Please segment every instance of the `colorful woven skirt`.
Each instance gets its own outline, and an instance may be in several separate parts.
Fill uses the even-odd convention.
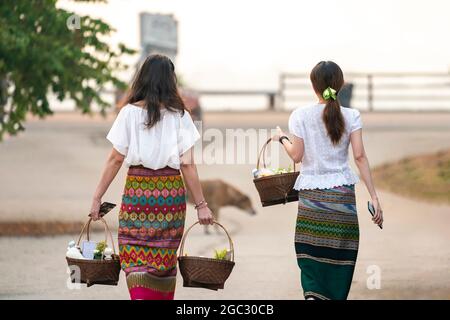
[[[173,299],[176,281],[176,268],[177,258],[176,254],[184,229],[186,207],[184,183],[179,171],[168,167],[156,170],[149,169],[142,166],[129,166],[119,216],[119,231],[118,238],[121,266],[126,275],[131,299],[155,300],[160,299]]]
[[[352,281],[359,243],[359,230],[355,199],[354,185],[346,185],[328,189],[303,190],[299,191],[299,200],[295,239],[295,247],[298,264],[301,270],[301,282],[305,298],[343,300],[347,298]]]

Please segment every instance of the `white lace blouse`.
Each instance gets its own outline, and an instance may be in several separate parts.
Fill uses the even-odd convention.
[[[142,165],[148,168],[155,169],[159,169],[168,166],[176,169],[180,169],[180,156],[192,147],[200,137],[200,135],[191,118],[190,114],[186,111],[182,117],[180,112],[172,112],[165,109],[161,109],[161,120],[148,130],[144,125],[147,120],[147,110],[134,105],[128,104],[120,110],[113,124],[106,137],[117,151],[125,156],[125,163],[128,168],[131,165]]]
[[[354,184],[360,181],[358,177],[349,166],[348,159],[348,154],[351,132],[362,128],[362,124],[359,110],[341,107],[341,111],[345,120],[345,125],[346,129],[338,145],[333,145],[327,134],[326,128],[322,118],[322,114],[325,104],[316,104],[310,106],[297,108],[292,113],[289,119],[289,131],[294,135],[304,140],[304,153],[301,165],[300,174],[295,183],[294,189],[298,190],[305,189],[325,189],[343,185]]]

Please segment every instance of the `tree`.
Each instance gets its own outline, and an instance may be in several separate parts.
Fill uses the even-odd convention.
[[[126,85],[113,74],[127,67],[118,60],[124,54],[133,54],[134,51],[121,44],[112,49],[104,40],[114,31],[108,24],[99,19],[95,19],[88,16],[77,16],[73,13],[56,7],[57,0],[13,0],[15,1],[0,1],[0,142],[6,132],[13,135],[24,129],[23,123],[28,112],[42,118],[53,113],[49,107],[48,96],[52,91],[60,101],[70,98],[83,113],[92,114],[91,104],[95,102],[100,106],[101,114],[105,115],[108,104],[102,98],[100,94],[101,89],[108,85],[123,89]],[[91,0],[91,2],[106,2],[103,0]]]

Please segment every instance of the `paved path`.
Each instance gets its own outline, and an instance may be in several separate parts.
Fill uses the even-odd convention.
[[[0,189],[0,220],[49,220],[82,220],[89,208],[91,196],[110,147],[104,137],[111,123],[111,118],[105,121],[98,119],[86,120],[70,114],[62,114],[46,121],[33,121],[28,123],[26,132],[15,138],[10,138],[0,145],[0,175],[2,182]],[[450,255],[448,226],[450,222],[450,207],[420,202],[380,191],[386,216],[385,229],[381,231],[371,223],[365,208],[367,193],[360,184],[357,189],[359,218],[361,229],[360,252],[350,298],[354,299],[413,298],[450,298]],[[232,208],[227,208],[222,211],[223,222],[230,230],[235,243],[237,265],[224,290],[220,292],[183,288],[180,281],[176,297],[188,299],[266,298],[283,299],[301,299],[299,276],[292,243],[296,211],[296,204],[258,209],[258,215],[253,217]],[[128,298],[123,277],[118,287],[96,286],[79,290],[68,290],[66,286],[67,277],[64,256],[66,244],[73,236],[37,238],[0,238],[0,272],[9,276],[0,278],[0,298],[39,298],[90,299],[101,298],[124,299]],[[365,138],[368,154],[373,165],[411,155],[435,151],[450,147],[450,114],[364,114]],[[261,128],[287,123],[287,114],[224,114],[208,114],[206,120],[209,127],[249,127],[256,121]],[[250,177],[253,165],[215,165],[199,167],[202,178],[220,177],[248,192],[257,206],[258,198]],[[223,235],[203,236],[201,229],[193,231],[187,252],[210,255],[214,249],[226,245]],[[366,268],[372,265],[380,266],[382,279],[380,290],[368,290],[366,286]],[[123,167],[104,199],[119,203],[125,176]],[[194,211],[189,207],[187,224],[194,222]],[[110,214],[107,219],[114,228],[117,224],[117,218]]]

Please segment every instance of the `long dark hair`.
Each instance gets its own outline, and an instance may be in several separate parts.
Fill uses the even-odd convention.
[[[337,95],[344,84],[344,77],[341,68],[335,63],[331,61],[321,61],[315,66],[311,72],[310,77],[313,87],[317,94],[322,95],[327,88],[331,88],[336,90],[336,100],[329,98],[326,102],[322,117],[327,130],[328,135],[334,145],[338,144],[345,130],[345,122],[340,109],[340,104]]]
[[[149,128],[153,126],[160,120],[161,116],[160,108],[164,107],[170,111],[175,112],[180,112],[183,116],[185,109],[185,105],[178,91],[177,82],[174,65],[168,57],[157,54],[148,56],[136,74],[132,84],[127,103],[132,104],[142,101],[148,113],[148,121],[145,125]]]

